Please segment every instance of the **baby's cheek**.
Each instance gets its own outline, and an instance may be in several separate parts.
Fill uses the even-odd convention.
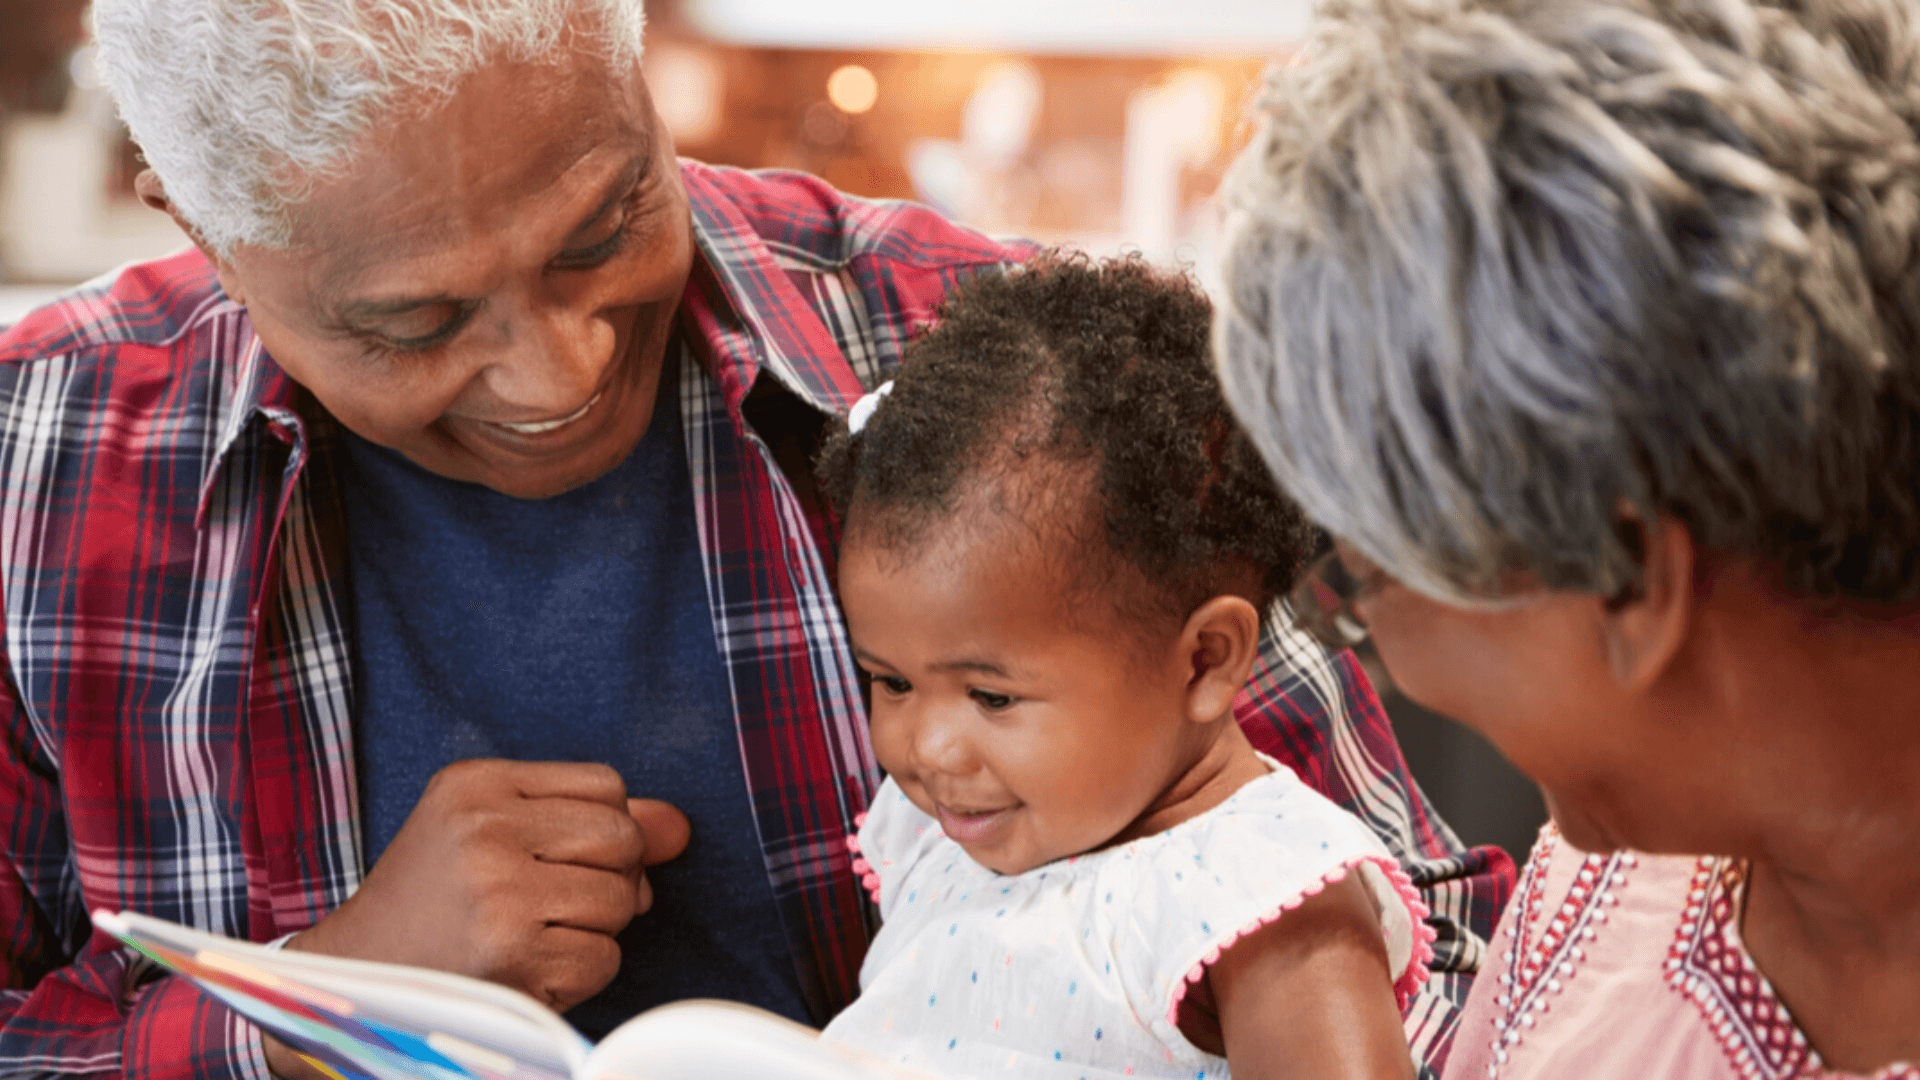
[[[923,786],[909,775],[890,774],[902,792],[915,807],[930,817],[937,816],[934,805]]]
[[[909,780],[904,725],[876,711],[871,722],[870,733],[876,759],[883,770],[904,786]]]

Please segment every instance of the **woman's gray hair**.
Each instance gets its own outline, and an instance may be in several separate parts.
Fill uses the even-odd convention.
[[[95,0],[93,14],[99,63],[134,139],[162,181],[170,199],[207,245],[224,254],[240,243],[280,248],[291,240],[288,207],[304,198],[312,181],[343,165],[369,128],[399,107],[423,111],[441,102],[463,76],[500,59],[527,61],[546,57],[571,40],[568,29],[576,13],[584,14],[596,47],[614,65],[638,63],[644,18],[642,0]]]
[[[1915,5],[1901,0],[1627,2],[1504,0],[1329,0],[1297,63],[1270,70],[1256,108],[1260,129],[1223,187],[1231,224],[1216,345],[1229,395],[1281,481],[1319,521],[1417,590],[1458,605],[1493,603],[1523,570],[1547,587],[1613,594],[1639,583],[1638,521],[1669,513],[1688,524],[1699,544],[1771,560],[1797,591],[1896,602],[1920,597],[1920,361],[1920,143]]]

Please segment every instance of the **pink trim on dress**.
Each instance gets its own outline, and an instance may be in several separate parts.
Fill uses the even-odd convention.
[[[880,904],[880,878],[866,858],[860,856],[861,844],[858,835],[850,835],[845,839],[848,850],[857,856],[852,863],[851,869],[868,891],[875,905]],[[864,825],[865,813],[856,816],[855,820],[856,826]]]
[[[1430,976],[1430,965],[1434,955],[1432,944],[1438,933],[1424,922],[1430,912],[1409,876],[1391,859],[1379,856],[1361,856],[1335,867],[1297,894],[1228,935],[1194,964],[1173,990],[1166,1018],[1170,1024],[1178,1025],[1178,1007],[1192,985],[1205,978],[1207,971],[1233,943],[1276,921],[1286,912],[1296,909],[1309,897],[1318,895],[1329,885],[1344,880],[1352,869],[1370,862],[1383,872],[1400,896],[1411,922],[1412,953],[1405,970],[1394,985],[1397,1006],[1403,1008]]]

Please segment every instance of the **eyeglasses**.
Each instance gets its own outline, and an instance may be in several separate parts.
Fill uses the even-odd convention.
[[[1337,550],[1330,550],[1314,560],[1303,572],[1288,598],[1296,626],[1333,652],[1354,647],[1368,637],[1369,629],[1355,605],[1376,593],[1389,580],[1384,571],[1368,566],[1364,575],[1355,576],[1342,561]]]

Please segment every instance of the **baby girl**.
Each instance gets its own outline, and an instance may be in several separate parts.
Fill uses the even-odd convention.
[[[1231,422],[1207,360],[1209,304],[1188,280],[1132,259],[1107,262],[1050,254],[1013,273],[975,277],[947,299],[937,326],[910,348],[897,381],[860,401],[822,454],[823,489],[846,516],[839,582],[856,659],[870,678],[873,749],[889,775],[852,844],[884,922],[862,971],[862,995],[824,1035],[926,1072],[955,1076],[1149,1077],[1413,1076],[1397,1004],[1425,978],[1432,934],[1410,884],[1369,829],[1250,746],[1232,711],[1260,648],[1264,618],[1311,550],[1312,534]]]

